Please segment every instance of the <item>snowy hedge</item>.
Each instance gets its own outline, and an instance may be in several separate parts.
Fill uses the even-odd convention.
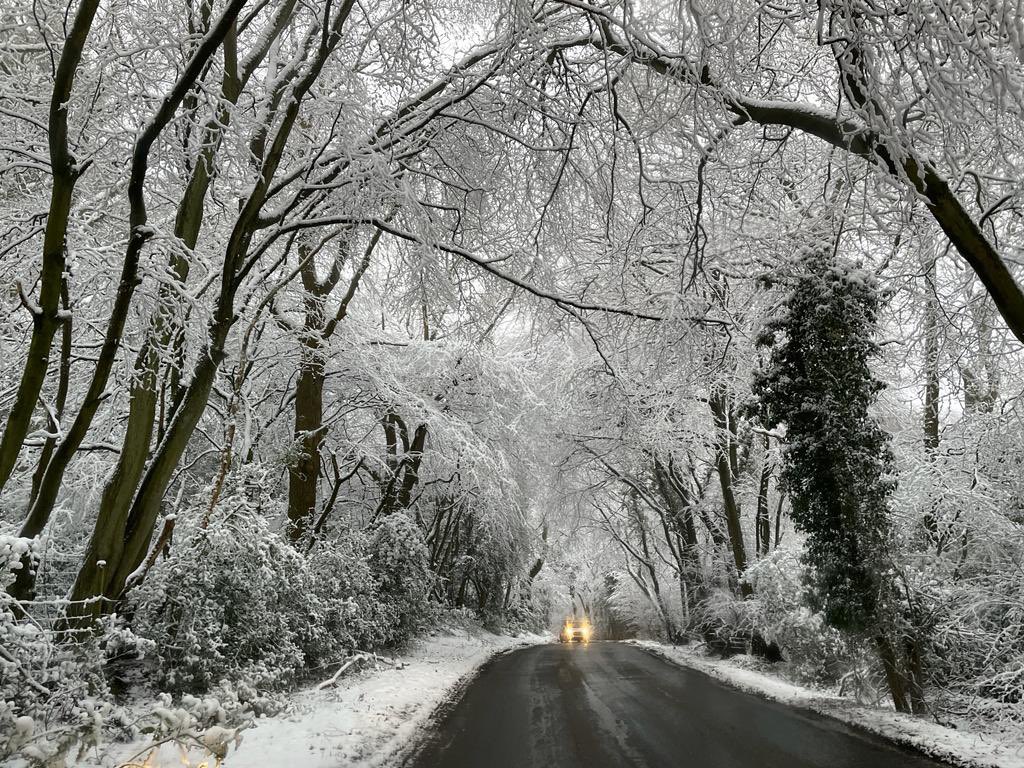
[[[156,643],[159,684],[172,691],[205,692],[223,680],[240,680],[261,690],[282,688],[308,669],[324,666],[354,651],[377,649],[405,641],[427,613],[430,582],[422,539],[412,522],[400,514],[385,520],[368,536],[356,532],[307,556],[237,498],[229,497],[203,528],[193,523],[166,557],[156,564],[141,587],[130,594],[134,631]]]

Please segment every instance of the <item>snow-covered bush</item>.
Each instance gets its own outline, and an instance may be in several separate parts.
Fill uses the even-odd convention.
[[[302,556],[267,525],[266,520],[243,506],[237,510],[216,512],[205,529],[187,525],[166,559],[157,563],[141,587],[132,592],[135,632],[154,641],[161,663],[157,674],[161,685],[175,691],[207,691],[223,678],[239,676],[260,688],[278,688],[305,665],[299,639],[301,624],[306,622]]]
[[[978,560],[943,578],[937,565],[932,564],[931,580],[920,579],[914,585],[932,607],[931,616],[934,623],[933,637],[929,655],[929,669],[933,684],[938,690],[937,710],[955,709],[960,714],[979,715],[990,720],[998,711],[998,716],[1024,723],[1024,577],[1014,565],[1022,555],[1013,545],[1003,546],[994,542],[986,546],[988,561]]]
[[[510,597],[504,611],[501,628],[505,631],[512,633],[533,632],[538,633],[547,629],[553,605],[551,595],[546,586],[525,582],[510,591]]]
[[[409,516],[399,512],[382,518],[374,529],[369,544],[368,559],[371,570],[377,580],[380,599],[395,610],[395,622],[393,632],[388,639],[391,644],[405,640],[429,618],[431,610],[430,596],[433,580],[429,565],[429,555],[421,531]]]
[[[747,606],[730,591],[725,588],[711,590],[699,606],[700,620],[697,627],[704,642],[709,650],[723,657],[746,653],[754,628]]]
[[[149,764],[159,753],[162,744],[171,743],[179,745],[182,764],[192,765],[184,755],[198,749],[204,757],[214,757],[218,766],[233,744],[238,747],[241,731],[250,724],[243,714],[246,708],[230,688],[218,692],[218,696],[197,697],[185,694],[175,703],[167,693],[158,695],[152,706],[136,721],[130,724],[132,735],[148,737],[143,748],[130,758],[128,765]],[[210,765],[209,760],[199,765]]]
[[[310,669],[325,666],[356,650],[372,650],[401,643],[429,617],[431,580],[426,549],[416,524],[400,513],[385,518],[368,534],[348,532],[337,542],[322,542],[308,555],[275,529],[248,490],[227,494],[204,526],[194,521],[179,526],[179,537],[166,557],[158,560],[141,586],[129,593],[135,633],[154,642],[159,665],[155,672],[158,685],[174,692],[209,692],[225,681],[242,682],[259,692],[280,689]]]
[[[839,631],[827,626],[822,615],[809,609],[804,569],[798,549],[780,547],[752,565],[744,574],[754,590],[752,599],[737,602],[736,608],[745,616],[745,622],[768,642],[777,644],[791,665],[793,674],[802,679],[820,683],[833,682],[848,671],[852,648]]]
[[[109,691],[102,670],[103,658],[98,637],[88,637],[77,643],[62,642],[45,622],[35,620],[30,609],[17,606],[5,590],[13,581],[22,557],[32,546],[32,541],[0,534],[0,763],[17,755],[32,765],[58,764],[66,757],[71,757],[99,741],[105,717],[110,712]]]
[[[341,541],[317,547],[307,561],[304,574],[307,586],[308,615],[311,619],[300,641],[308,665],[315,666],[328,663],[347,650],[373,650],[392,644],[396,638],[396,628],[400,622],[400,607],[381,598],[377,577],[366,555],[368,543],[364,534],[354,531],[346,534]]]

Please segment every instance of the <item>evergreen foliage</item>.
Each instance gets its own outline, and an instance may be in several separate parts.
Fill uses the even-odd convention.
[[[767,367],[756,377],[755,389],[764,426],[786,425],[786,444],[781,480],[791,497],[793,524],[807,536],[805,559],[810,568],[811,596],[831,626],[852,632],[874,632],[890,598],[889,559],[892,544],[888,501],[895,488],[889,439],[869,410],[884,385],[874,377],[869,365],[879,348],[873,339],[882,297],[873,276],[828,252],[813,250],[802,255],[797,276],[785,301],[785,313],[766,326],[759,343],[771,349]]]

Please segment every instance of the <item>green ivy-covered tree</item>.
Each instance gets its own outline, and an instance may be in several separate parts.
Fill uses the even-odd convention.
[[[793,525],[807,537],[805,559],[809,567],[811,598],[831,626],[871,641],[879,653],[896,709],[901,711],[922,710],[918,646],[906,626],[893,566],[893,544],[889,500],[895,488],[889,439],[869,410],[884,386],[872,373],[869,362],[880,351],[874,339],[882,296],[873,274],[823,249],[803,253],[780,315],[766,327],[758,343],[770,350],[769,360],[754,382],[762,422],[769,428],[785,424],[786,436],[781,480],[791,500]]]

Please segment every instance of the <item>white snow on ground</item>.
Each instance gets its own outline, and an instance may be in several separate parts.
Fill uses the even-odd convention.
[[[264,719],[242,734],[242,745],[225,759],[224,768],[288,768],[299,764],[304,768],[372,767],[385,765],[409,747],[436,707],[446,700],[493,654],[518,646],[546,642],[549,638],[529,634],[515,638],[462,630],[451,630],[420,640],[392,666],[378,666],[341,680],[337,686],[322,690],[311,689],[296,694],[291,715]]]
[[[791,706],[817,712],[914,748],[935,758],[966,768],[1024,768],[1024,733],[1012,741],[954,729],[926,719],[903,714],[890,710],[860,705],[850,699],[826,692],[802,687],[762,672],[740,666],[749,656],[723,660],[704,656],[696,646],[672,646],[650,641],[628,641],[681,665],[696,669],[736,688]]]
[[[201,735],[215,749],[229,747],[222,768],[374,768],[394,764],[411,747],[437,706],[455,696],[483,663],[497,653],[521,646],[549,642],[552,637],[526,634],[516,637],[494,635],[471,625],[467,627],[449,627],[413,642],[401,655],[347,673],[328,687],[313,686],[291,693],[285,713],[261,718],[240,733],[215,726]],[[79,768],[171,768],[197,768],[216,764],[210,752],[197,744],[189,749],[175,741],[162,744],[153,753],[153,741],[144,738],[130,743],[109,744],[71,762]],[[140,711],[152,711],[154,704],[139,703]]]

